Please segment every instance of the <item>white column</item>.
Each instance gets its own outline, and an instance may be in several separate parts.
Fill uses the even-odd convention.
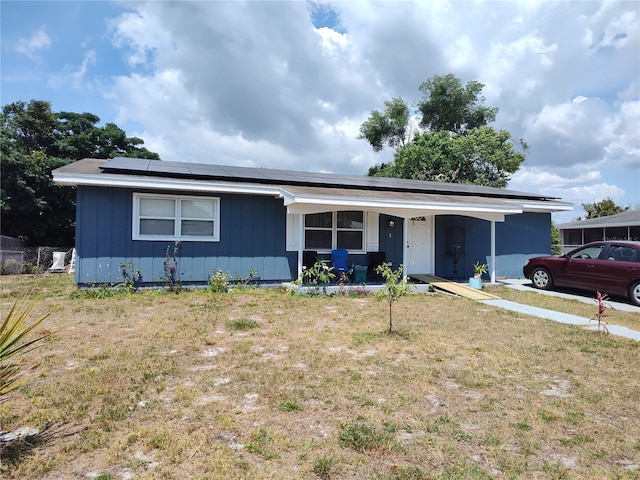
[[[299,214],[298,218],[299,222],[298,229],[299,229],[298,234],[298,253],[297,266],[298,278],[300,278],[302,274],[302,267],[304,240],[304,214]]]
[[[405,246],[403,250],[403,279],[407,279],[408,261],[408,247],[409,249],[408,240],[408,226],[409,218],[403,218],[403,242]]]
[[[495,283],[496,279],[495,264],[496,266],[495,257],[495,221],[491,219],[491,251],[490,270],[491,284]]]

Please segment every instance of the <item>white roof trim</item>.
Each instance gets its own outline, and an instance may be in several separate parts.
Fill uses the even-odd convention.
[[[326,210],[327,206],[359,208],[363,210],[398,209],[405,211],[413,211],[413,217],[417,211],[422,212],[445,212],[456,213],[475,212],[509,214],[522,213],[522,208],[517,206],[459,202],[442,202],[432,201],[428,202],[415,200],[365,199],[354,197],[336,197],[317,195],[290,195],[284,199],[290,213],[310,213],[309,210],[320,211]]]
[[[187,192],[243,194],[264,195],[283,199],[289,213],[313,213],[346,207],[378,212],[406,218],[423,215],[438,215],[451,214],[466,215],[489,220],[504,221],[504,216],[525,212],[547,212],[563,210],[572,210],[572,206],[563,202],[538,202],[529,200],[501,199],[497,202],[465,202],[426,200],[402,200],[379,198],[350,197],[347,191],[342,195],[334,195],[306,193],[295,193],[288,190],[286,185],[271,185],[176,178],[152,177],[121,174],[67,172],[53,171],[53,180],[60,185],[77,185],[157,190],[169,190]]]
[[[171,190],[195,192],[244,193],[281,197],[283,193],[281,187],[257,184],[226,183],[155,177],[133,176],[106,173],[94,174],[54,173],[53,181],[61,185],[74,185],[116,187],[159,190]]]
[[[545,202],[538,202],[531,200],[524,200],[520,201],[511,199],[509,201],[521,206],[524,212],[545,213],[559,211],[572,211],[574,208],[573,204],[562,202],[547,201]]]

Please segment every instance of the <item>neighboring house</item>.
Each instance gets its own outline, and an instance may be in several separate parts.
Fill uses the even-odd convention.
[[[572,205],[546,196],[479,186],[385,178],[121,158],[108,160],[84,159],[54,170],[53,179],[57,184],[77,186],[76,241],[75,275],[78,284],[87,285],[122,281],[121,264],[131,262],[134,270],[139,270],[144,283],[157,283],[163,276],[166,253],[179,240],[179,272],[182,283],[204,284],[216,270],[227,272],[234,278],[246,277],[251,270],[256,270],[262,282],[294,281],[301,273],[306,250],[328,259],[333,248],[347,248],[350,264],[365,266],[383,259],[395,266],[406,265],[405,274],[434,274],[444,277],[466,278],[472,275],[474,262],[488,263],[493,281],[498,276],[520,276],[526,258],[551,253],[551,212],[572,209]]]
[[[565,253],[579,246],[593,241],[612,240],[629,240],[640,241],[640,210],[629,210],[618,214],[571,222],[558,225],[556,226],[561,233],[563,241],[563,252]]]

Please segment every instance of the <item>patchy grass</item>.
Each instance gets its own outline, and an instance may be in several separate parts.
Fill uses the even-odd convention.
[[[569,299],[551,296],[533,291],[524,291],[511,289],[503,286],[491,287],[487,291],[506,300],[510,300],[524,304],[545,308],[569,314],[577,315],[589,319],[594,318],[598,310],[595,295],[591,303],[587,303],[574,299]],[[605,301],[606,311],[606,317],[604,318],[609,324],[623,326],[640,331],[640,314],[636,313],[617,310],[613,309],[608,301]],[[593,321],[593,326],[597,326],[597,322]]]
[[[18,295],[35,289],[42,297],[41,311],[55,310],[42,328],[54,332],[40,349],[28,353],[28,361],[39,363],[37,380],[0,403],[0,426],[9,431],[25,425],[57,432],[31,447],[3,453],[0,477],[9,479],[98,478],[315,479],[482,479],[495,478],[583,479],[602,478],[637,479],[640,475],[640,342],[512,313],[467,300],[438,294],[410,295],[394,305],[394,334],[387,334],[388,309],[372,297],[303,297],[259,289],[218,296],[205,291],[170,294],[152,292],[97,298],[78,294],[67,275],[52,275],[48,278],[2,277],[0,304],[4,310]],[[638,322],[638,315],[630,314],[629,322]]]

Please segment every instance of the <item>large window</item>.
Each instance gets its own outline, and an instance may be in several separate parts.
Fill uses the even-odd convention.
[[[219,199],[211,197],[195,197],[143,194],[134,194],[133,221],[133,240],[178,240],[219,241]]]
[[[346,249],[350,251],[364,251],[364,212],[360,211],[339,211],[335,212],[327,212],[305,215],[305,243],[304,248],[308,250],[325,251],[330,251],[334,249]]]

